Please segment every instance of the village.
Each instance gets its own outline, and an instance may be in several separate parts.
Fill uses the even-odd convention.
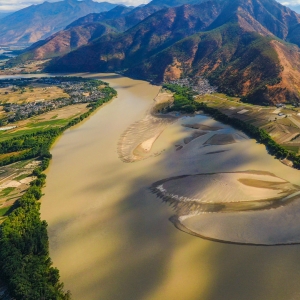
[[[13,122],[29,118],[33,116],[70,105],[82,103],[89,103],[94,102],[101,98],[104,95],[99,88],[98,84],[93,81],[88,82],[84,80],[81,81],[64,78],[59,77],[59,78],[24,79],[10,80],[5,80],[0,83],[0,88],[8,88],[13,91],[20,90],[20,94],[24,91],[24,87],[41,86],[47,91],[48,86],[56,86],[69,96],[50,100],[40,99],[36,99],[35,101],[22,103],[1,103],[3,110],[7,113],[7,117],[2,121],[2,125]]]
[[[190,88],[196,93],[199,95],[203,95],[212,94],[217,92],[217,87],[211,86],[208,80],[201,76],[197,76],[192,79],[190,78],[185,78],[174,80],[169,81],[168,83],[178,85],[182,87],[186,87]]]

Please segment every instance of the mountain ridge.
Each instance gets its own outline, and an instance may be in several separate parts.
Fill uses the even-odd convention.
[[[0,20],[0,45],[27,45],[46,38],[52,34],[63,29],[73,21],[83,16],[93,12],[101,12],[111,9],[117,5],[106,2],[97,3],[91,0],[87,1],[65,0],[64,1],[54,2],[53,3],[45,2],[41,4],[29,6],[1,19]]]
[[[201,75],[206,77],[214,84],[218,83],[220,90],[229,94],[242,97],[249,102],[271,103],[287,101],[292,102],[300,102],[297,75],[300,79],[300,67],[296,63],[294,72],[285,65],[293,65],[292,58],[298,57],[297,50],[283,40],[288,38],[289,43],[296,39],[290,34],[291,30],[297,30],[300,23],[300,15],[272,0],[223,0],[219,1],[209,0],[196,5],[191,4],[161,9],[123,33],[106,35],[59,58],[53,60],[45,70],[54,72],[65,71],[84,71],[101,72],[122,71],[129,76],[149,80],[155,83],[160,83],[166,80],[187,76]],[[289,74],[293,76],[294,80],[288,80]],[[295,56],[288,55],[291,50]]]
[[[153,6],[150,4],[140,7],[134,8],[130,8],[123,6],[118,6],[109,11],[100,13],[92,13],[78,19],[70,24],[63,30],[49,37],[45,40],[36,42],[28,48],[25,49],[23,54],[10,62],[14,64],[26,61],[28,59],[45,59],[64,54],[66,52],[59,49],[72,49],[71,45],[66,46],[67,41],[65,40],[66,32],[64,31],[80,31],[81,26],[94,23],[100,23],[111,28],[111,32],[121,32],[131,28],[155,12],[161,10],[164,6]],[[54,48],[58,49],[55,51],[51,50]],[[51,49],[48,52],[45,48]],[[82,47],[83,44],[77,45]],[[55,47],[53,44],[56,42]],[[50,44],[52,45],[45,45]]]
[[[117,30],[111,27],[104,22],[107,20],[114,19],[120,17],[128,13],[133,9],[123,6],[118,6],[106,12],[88,14],[87,16],[78,19],[70,24],[64,29],[52,35],[45,40],[41,40],[33,44],[24,50],[22,54],[12,61],[11,63],[18,63],[30,60],[37,60],[46,59],[65,54],[83,45],[87,44],[94,39],[101,37],[103,35],[110,33],[117,33]]]

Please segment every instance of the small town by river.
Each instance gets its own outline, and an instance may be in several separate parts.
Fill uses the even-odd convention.
[[[59,270],[66,289],[70,289],[75,300],[85,299],[126,300],[163,300],[167,299],[198,300],[247,300],[260,299],[265,300],[300,299],[300,245],[272,246],[265,247],[259,246],[236,245],[210,241],[183,232],[175,228],[168,219],[174,214],[173,210],[148,190],[153,183],[163,179],[175,176],[208,172],[212,165],[216,165],[212,158],[200,159],[198,165],[187,156],[181,160],[180,151],[188,151],[188,147],[176,152],[176,145],[189,135],[181,123],[191,121],[180,119],[168,127],[159,137],[153,147],[153,153],[159,154],[137,162],[125,163],[118,157],[117,147],[121,136],[127,128],[144,117],[160,88],[143,81],[134,80],[114,74],[90,74],[86,76],[97,78],[107,82],[118,91],[118,97],[100,109],[87,120],[75,127],[65,132],[52,148],[53,160],[47,172],[47,180],[41,207],[42,218],[49,223],[50,254],[54,264]],[[219,153],[226,156],[226,163],[218,166],[218,172],[254,170],[270,171],[294,184],[299,184],[299,174],[268,155],[264,147],[251,140],[233,145],[229,145],[231,152]],[[215,125],[213,120],[207,119],[207,125]],[[198,155],[196,147],[193,154]]]

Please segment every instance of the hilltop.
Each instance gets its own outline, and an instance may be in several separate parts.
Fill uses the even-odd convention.
[[[262,103],[266,104],[287,101],[294,103],[299,102],[300,72],[298,47],[287,43],[288,42],[299,44],[298,32],[300,21],[300,16],[288,8],[272,0],[210,0],[195,5],[191,4],[161,9],[123,33],[115,34],[108,34],[66,55],[52,61],[46,71],[90,71],[97,72],[122,71],[127,75],[148,80],[157,83],[183,76],[191,76],[200,75],[206,77],[222,91],[237,96],[241,96],[245,101]]]
[[[20,10],[12,14],[0,19],[0,45],[10,45],[19,44],[27,45],[48,37],[54,33],[63,29],[72,22],[81,17],[94,12],[98,13],[109,10],[116,6],[116,5],[106,2],[98,3],[91,0],[82,1],[72,0],[66,0],[52,3],[47,2],[37,5],[32,5],[26,8]]]

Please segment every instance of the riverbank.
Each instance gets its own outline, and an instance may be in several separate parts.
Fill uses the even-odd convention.
[[[157,139],[167,127],[178,119],[177,117],[170,115],[163,115],[158,113],[161,107],[168,105],[172,100],[172,95],[169,93],[163,94],[160,93],[153,99],[153,103],[147,111],[142,119],[130,125],[121,136],[118,143],[118,153],[119,157],[123,162],[130,163],[146,159],[161,154],[158,152],[151,152],[152,147]]]
[[[25,134],[7,141],[1,142],[1,152],[12,152],[12,147],[19,145],[23,145],[27,151],[24,153],[9,157],[9,161],[1,160],[2,164],[25,159],[39,157],[41,163],[33,170],[32,175],[36,177],[30,184],[30,186],[7,214],[8,216],[1,225],[0,230],[0,258],[1,278],[6,285],[11,296],[17,299],[35,299],[44,297],[48,299],[70,299],[70,293],[63,290],[63,285],[60,281],[59,271],[52,267],[52,263],[49,255],[49,247],[47,229],[47,223],[40,218],[40,200],[46,176],[42,172],[46,170],[51,159],[50,148],[58,136],[71,127],[79,123],[93,113],[96,109],[116,96],[116,91],[106,85],[102,90],[102,97],[96,101],[89,104],[89,110],[83,114],[73,119],[66,125],[60,128],[54,128],[30,134]]]

